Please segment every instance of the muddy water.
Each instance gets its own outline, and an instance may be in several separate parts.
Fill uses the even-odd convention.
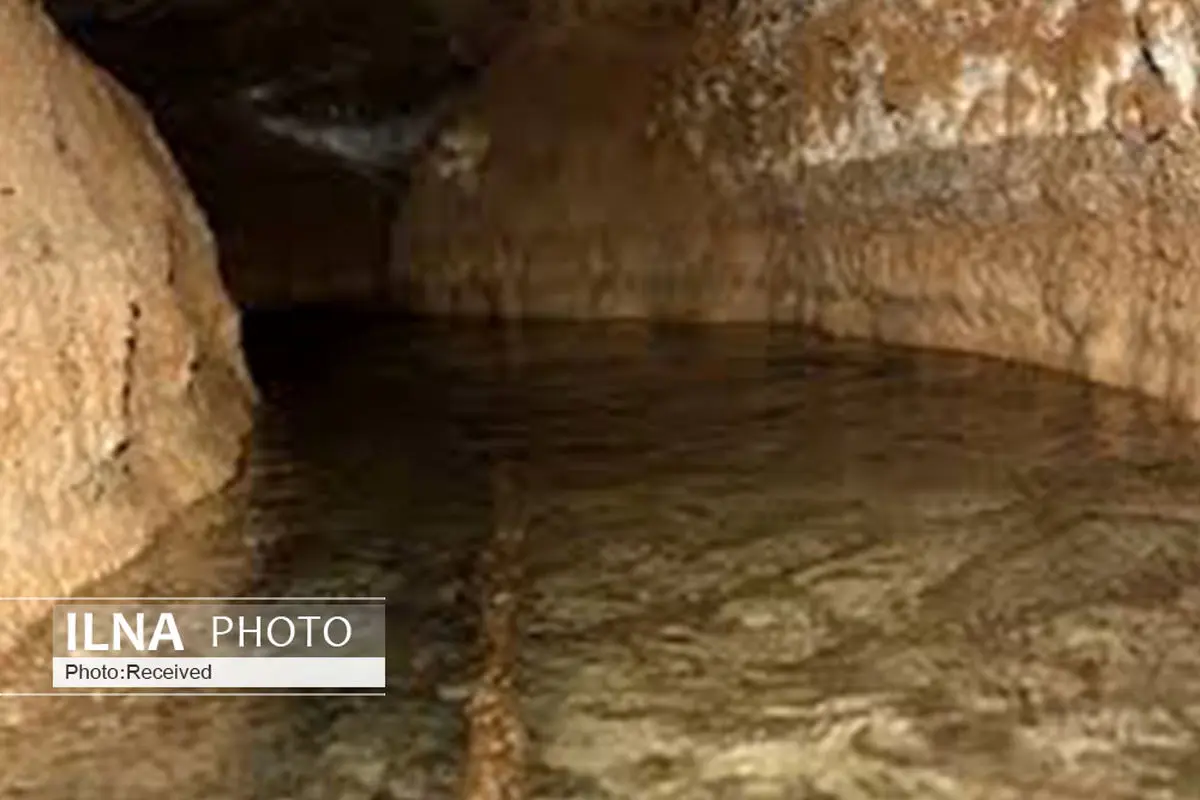
[[[462,708],[478,630],[472,575],[494,527],[489,484],[496,462],[515,472],[526,519],[517,692],[530,737],[529,796],[539,798],[1111,798],[1200,797],[1200,446],[1192,429],[1169,422],[1154,404],[1043,373],[979,360],[816,341],[798,334],[747,329],[653,330],[636,327],[533,327],[519,334],[331,314],[269,318],[251,326],[251,349],[265,397],[247,480],[228,507],[196,510],[139,562],[89,594],[377,594],[389,597],[389,690],[387,698],[25,698],[0,700],[0,798],[357,798],[379,800],[454,798],[464,750]],[[45,631],[0,671],[5,690],[46,688]]]

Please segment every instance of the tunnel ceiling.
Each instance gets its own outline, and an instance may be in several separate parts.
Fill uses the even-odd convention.
[[[181,107],[193,108],[217,102],[260,83],[285,84],[289,101],[297,104],[331,102],[397,106],[425,102],[424,94],[433,93],[473,72],[489,58],[511,22],[521,17],[520,1],[470,0],[337,0],[154,0],[44,0],[47,10],[70,39],[137,93],[160,115]]]

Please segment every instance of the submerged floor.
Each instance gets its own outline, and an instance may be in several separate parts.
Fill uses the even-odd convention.
[[[489,488],[493,464],[517,468],[528,521],[517,693],[531,740],[528,791],[530,798],[1069,798],[1186,798],[1200,790],[1200,438],[1147,401],[1040,372],[981,360],[832,343],[767,329],[651,329],[634,326],[541,326],[506,332],[328,313],[269,317],[250,326],[250,350],[265,397],[241,515],[199,513],[95,594],[378,594],[390,597],[388,698],[268,699],[35,698],[0,700],[0,798],[158,798],[434,800],[456,796],[464,747],[462,711],[478,627],[472,574],[494,527]],[[42,632],[0,677],[4,690],[46,688]]]

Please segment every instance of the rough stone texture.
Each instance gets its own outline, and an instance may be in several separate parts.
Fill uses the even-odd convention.
[[[0,1],[0,277],[5,302],[0,307],[0,596],[64,595],[126,561],[177,513],[220,487],[233,476],[249,421],[252,388],[241,357],[237,319],[218,278],[212,241],[200,214],[145,115],[124,91],[67,47],[36,8],[19,0]],[[43,604],[11,602],[0,605],[0,651]]]
[[[704,2],[689,21],[647,9],[640,21],[624,13],[589,24],[534,24],[491,73],[431,156],[395,229],[394,279],[418,311],[474,315],[586,317],[635,316],[800,322],[840,335],[967,350],[1043,364],[1164,398],[1180,413],[1200,418],[1199,270],[1189,231],[1197,215],[1200,142],[1195,123],[1198,5],[1188,0],[994,3],[981,0],[933,0],[900,4],[869,0]]]

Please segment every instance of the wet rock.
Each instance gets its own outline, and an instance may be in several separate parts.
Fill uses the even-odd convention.
[[[1054,367],[1163,398],[1179,413],[1200,417],[1200,375],[1192,367],[1199,355],[1200,272],[1189,232],[1197,216],[1200,136],[1196,128],[1197,41],[1189,2],[1009,3],[1001,7],[950,0],[919,4],[761,0],[745,3],[579,4],[574,25],[535,16],[522,37],[499,59],[428,157],[395,230],[392,278],[412,307],[428,312],[481,316],[634,317],[798,322],[839,335],[977,352]],[[459,127],[478,132],[488,143],[465,180],[452,139]]]
[[[522,579],[524,525],[516,502],[514,477],[506,471],[497,472],[494,508],[497,527],[483,557],[481,567],[482,642],[479,674],[465,709],[469,727],[462,796],[466,800],[521,800],[525,797],[524,776],[526,743],[514,681],[518,656],[517,605]]]
[[[205,223],[144,113],[121,88],[66,46],[40,11],[24,2],[0,3],[0,59],[6,66],[0,85],[0,277],[5,300],[0,313],[0,590],[5,597],[67,594],[126,561],[180,512],[221,487],[234,475],[249,422],[252,388],[241,357],[237,317],[218,278],[213,244]],[[19,625],[44,608],[38,603],[6,603],[0,610],[0,650],[9,644]]]

